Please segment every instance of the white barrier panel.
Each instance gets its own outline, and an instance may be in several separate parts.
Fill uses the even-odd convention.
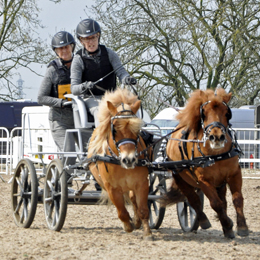
[[[8,174],[8,171],[9,155],[10,142],[9,141],[9,132],[7,128],[1,127],[0,128],[0,174]]]

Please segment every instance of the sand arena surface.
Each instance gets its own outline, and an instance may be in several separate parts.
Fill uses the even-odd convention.
[[[114,206],[68,205],[68,209],[65,223],[61,232],[55,232],[48,229],[45,220],[42,204],[38,204],[34,221],[29,229],[20,228],[15,225],[11,210],[11,185],[0,180],[0,256],[1,260],[28,259],[101,259],[116,260],[123,259],[127,260],[152,259],[218,259],[249,260],[260,259],[260,180],[243,179],[244,211],[250,231],[249,236],[242,238],[238,236],[232,240],[224,238],[221,226],[215,216],[215,212],[210,208],[208,200],[205,198],[204,210],[212,224],[211,229],[188,233],[183,233],[179,224],[175,205],[168,208],[161,227],[157,230],[152,230],[155,241],[142,241],[142,230],[137,230],[129,234],[124,231]],[[228,193],[228,213],[234,223],[234,230],[236,230],[236,217],[229,190]],[[5,180],[9,180],[10,176],[1,175]],[[255,176],[260,177],[260,173]]]

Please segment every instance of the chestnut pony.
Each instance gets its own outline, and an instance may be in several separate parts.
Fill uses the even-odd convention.
[[[148,220],[149,219],[148,198],[149,189],[148,176],[148,167],[138,166],[138,159],[144,159],[144,155],[140,156],[139,152],[143,151],[146,147],[144,142],[140,135],[140,130],[143,125],[143,121],[135,115],[140,106],[140,101],[136,96],[126,89],[118,89],[114,92],[106,92],[99,106],[99,112],[98,116],[100,124],[94,131],[89,144],[88,153],[88,157],[90,158],[96,155],[100,156],[98,160],[90,164],[89,168],[96,180],[107,193],[110,199],[117,209],[119,219],[123,222],[125,232],[132,232],[134,228],[139,229],[143,224],[143,238],[149,241],[153,239]],[[125,198],[130,198],[132,202],[134,210],[134,219],[132,220],[125,206]],[[104,158],[111,158],[119,164],[116,164],[101,160],[102,156]]]
[[[241,190],[242,186],[242,177],[237,148],[236,144],[229,129],[229,121],[232,115],[230,109],[227,104],[231,98],[231,93],[227,94],[224,89],[218,88],[216,91],[210,90],[203,91],[199,90],[193,92],[185,108],[178,115],[179,124],[171,135],[166,148],[166,152],[169,160],[176,161],[198,157],[206,157],[214,159],[215,163],[208,167],[203,168],[199,167],[195,168],[190,167],[174,172],[173,176],[175,181],[172,185],[172,190],[168,192],[167,196],[168,202],[173,201],[175,188],[176,184],[188,200],[190,204],[196,211],[201,228],[205,229],[209,228],[211,224],[202,210],[202,206],[199,198],[194,188],[200,188],[209,200],[211,206],[216,212],[221,223],[225,237],[234,238],[233,226],[233,222],[227,215],[226,186],[228,185],[232,194],[232,199],[237,215],[237,234],[241,236],[247,236],[249,233],[243,211],[243,198]],[[181,139],[183,140],[177,141],[173,139]]]

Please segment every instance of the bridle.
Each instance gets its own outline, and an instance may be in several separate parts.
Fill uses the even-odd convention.
[[[204,147],[207,140],[208,140],[212,129],[216,127],[221,129],[221,131],[225,137],[230,127],[229,120],[231,119],[232,115],[232,113],[230,108],[223,100],[222,102],[228,109],[228,116],[227,114],[228,123],[227,127],[222,124],[222,123],[215,121],[209,124],[205,127],[204,123],[204,119],[205,117],[203,113],[203,107],[210,103],[212,101],[208,101],[204,103],[200,106],[200,108],[201,126],[203,130],[203,138],[202,138],[204,145]],[[225,142],[227,142],[227,139],[225,139]]]
[[[117,113],[115,116],[111,117],[111,126],[112,138],[116,148],[118,152],[118,156],[114,153],[110,147],[108,145],[108,148],[112,156],[120,160],[121,156],[121,152],[119,148],[122,145],[128,144],[132,144],[135,145],[135,152],[136,156],[138,155],[137,146],[137,145],[139,141],[139,133],[136,140],[131,138],[124,138],[116,142],[115,137],[116,131],[114,128],[114,120],[119,119],[126,119],[137,118],[133,111],[124,109],[123,102],[122,104],[123,110]],[[124,113],[128,113],[128,115],[124,115]]]

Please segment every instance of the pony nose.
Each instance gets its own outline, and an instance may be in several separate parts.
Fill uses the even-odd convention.
[[[219,137],[215,135],[211,135],[209,136],[209,140],[212,142],[218,142],[216,141],[222,142],[226,141],[224,140],[226,139],[224,134],[221,134],[220,137]]]
[[[121,164],[122,166],[127,169],[132,168],[134,168],[137,162],[137,161],[136,157],[124,157],[123,159],[122,157]]]

